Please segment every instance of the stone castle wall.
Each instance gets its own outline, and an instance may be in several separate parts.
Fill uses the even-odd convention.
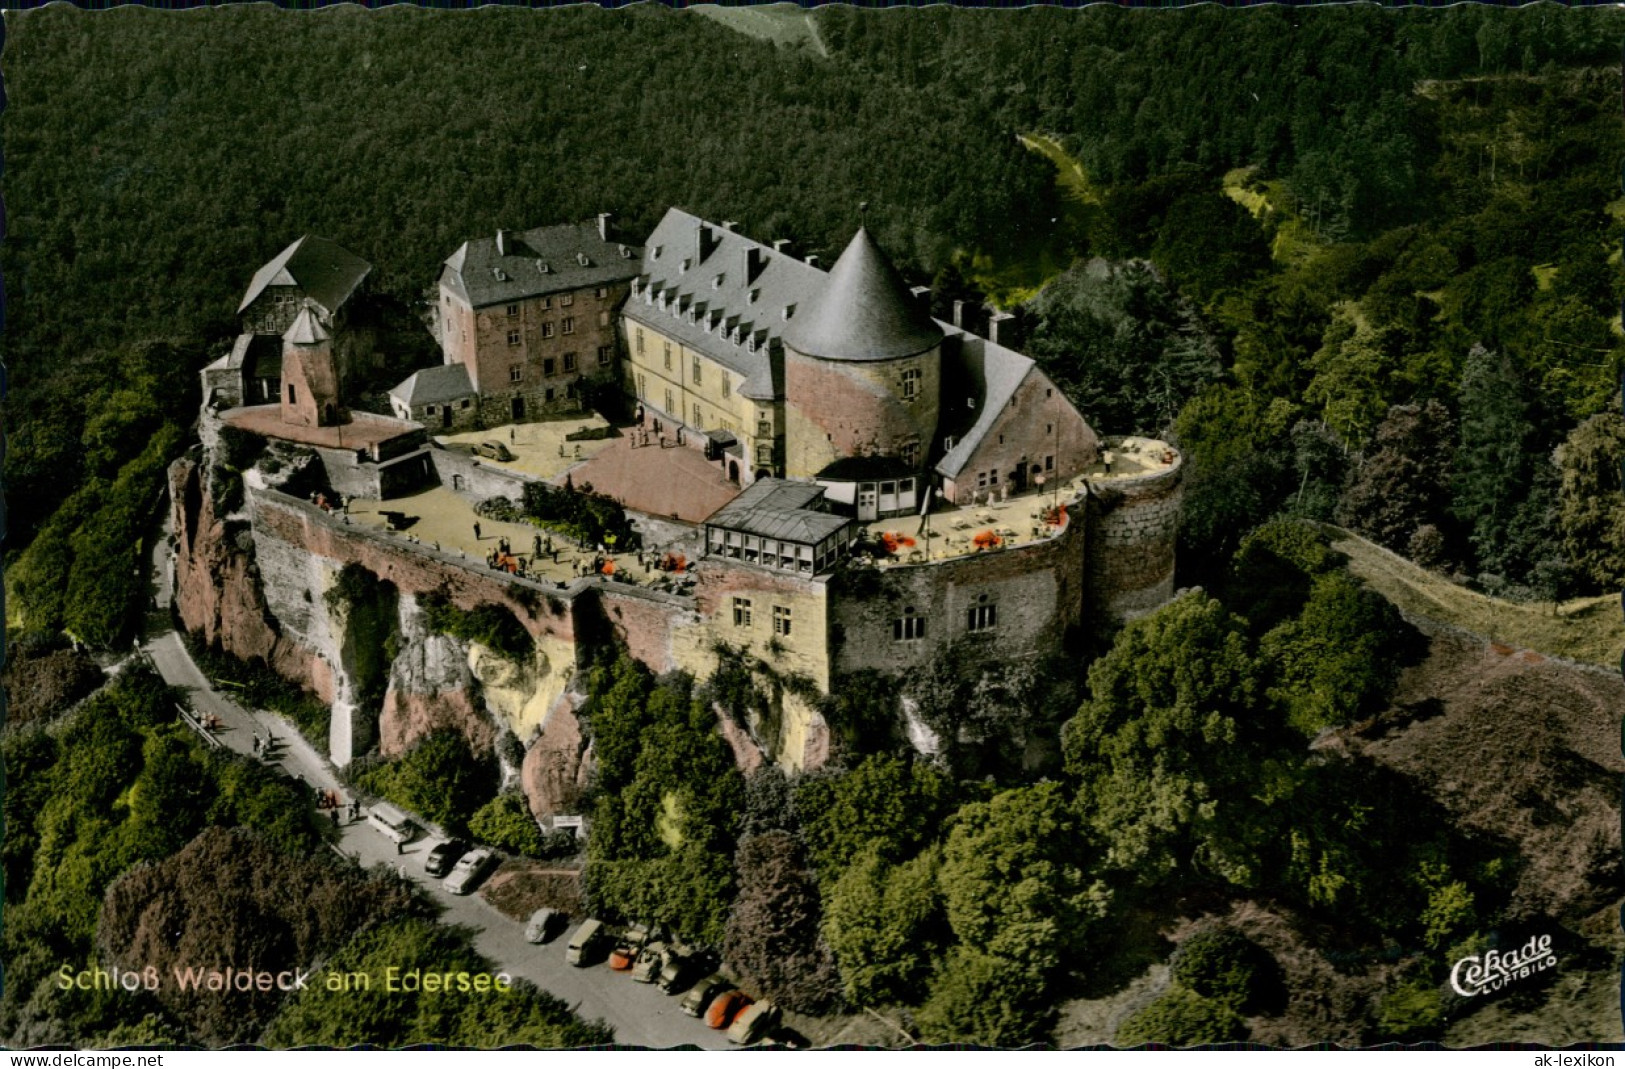
[[[1171,468],[1134,478],[1091,479],[1088,512],[1088,581],[1094,604],[1096,626],[1106,627],[1151,611],[1173,596],[1178,521],[1183,497],[1182,458],[1177,458]]]

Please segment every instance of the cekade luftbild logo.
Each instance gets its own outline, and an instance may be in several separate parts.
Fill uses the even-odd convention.
[[[1520,949],[1507,954],[1493,949],[1486,951],[1483,956],[1471,955],[1456,962],[1450,974],[1451,987],[1461,996],[1470,997],[1498,990],[1515,980],[1523,979],[1556,965],[1557,959],[1551,947],[1553,938],[1549,935],[1533,937]]]

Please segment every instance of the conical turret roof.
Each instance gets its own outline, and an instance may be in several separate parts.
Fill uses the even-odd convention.
[[[329,340],[329,334],[311,308],[307,304],[298,314],[283,336],[285,340],[297,345],[316,345]]]
[[[897,272],[865,228],[861,227],[833,266],[821,291],[793,318],[783,334],[783,344],[797,352],[822,359],[848,361],[882,361],[914,355],[939,344],[944,336],[926,311],[915,302]]]

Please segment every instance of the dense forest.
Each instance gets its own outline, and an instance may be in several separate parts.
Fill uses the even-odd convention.
[[[1187,458],[1179,585],[1202,586],[1070,662],[969,679],[950,659],[915,681],[854,680],[826,702],[838,759],[812,775],[741,774],[714,729],[714,705],[740,716],[755,699],[750,678],[659,678],[609,654],[583,680],[595,759],[586,891],[606,917],[657,921],[724,952],[743,978],[793,1011],[886,1011],[927,1041],[1008,1044],[1050,1039],[1064,1000],[1100,996],[1168,948],[1146,928],[1229,901],[1265,901],[1293,916],[1346,972],[1387,968],[1381,995],[1348,1009],[1344,1042],[1434,1038],[1464,1007],[1445,990],[1439,965],[1490,944],[1514,920],[1513,888],[1529,861],[1511,843],[1456,827],[1425,789],[1381,764],[1311,750],[1312,741],[1380,712],[1427,641],[1350,573],[1318,523],[1343,524],[1453,582],[1505,598],[1551,602],[1610,589],[1625,572],[1618,262],[1621,11],[1461,6],[1445,9],[881,11],[829,6],[796,22],[805,39],[775,43],[660,7],[515,12],[209,10],[180,17],[131,8],[91,16],[57,6],[6,18],[6,324],[10,625],[110,646],[127,639],[165,463],[186,447],[199,369],[235,331],[232,314],[253,269],[304,232],[332,237],[375,264],[375,303],[407,351],[422,350],[416,310],[440,260],[473,235],[612,212],[634,240],[672,204],[829,257],[865,217],[883,246],[938,299],[1012,304],[1025,345],[1101,432],[1164,434]],[[86,716],[7,730],[8,777],[41,785],[6,798],[7,982],[0,1032],[19,1037],[239,1034],[154,1004],[144,1025],[93,1001],[56,1018],[28,1000],[46,974],[19,931],[68,961],[140,935],[117,909],[179,851],[222,855],[225,833],[252,839],[244,866],[320,829],[262,826],[249,773],[216,767],[117,687],[101,700],[120,784],[199,767],[233,802],[188,825],[153,825],[154,787],[123,795],[78,770]],[[1168,988],[1121,1026],[1118,1042],[1235,1040],[1279,1008],[1274,962],[1239,932],[1211,924],[1179,943]],[[547,856],[516,795],[495,795],[494,762],[448,731],[394,761],[362,760],[352,774],[372,790],[515,852]],[[334,1008],[311,998],[243,1018],[276,1042],[405,1042],[428,1034],[417,1016],[344,1032]],[[410,902],[390,900],[389,921],[346,942],[317,930],[301,948],[360,963],[402,954],[459,961]],[[31,721],[84,694],[83,671],[31,675]],[[436,607],[434,629],[502,647],[513,622]],[[901,695],[951,745],[934,761],[913,753],[894,721]],[[598,1036],[543,1001],[515,1028],[565,1043]],[[1047,738],[1054,759],[1031,769],[1016,735]],[[111,825],[84,815],[98,800],[126,808]]]

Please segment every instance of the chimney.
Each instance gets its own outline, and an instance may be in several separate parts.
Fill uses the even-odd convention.
[[[765,258],[760,247],[752,245],[744,249],[744,280],[747,285],[753,282],[765,266]]]
[[[721,223],[723,229],[729,232],[735,232],[738,225],[738,221],[726,221],[726,220]]]
[[[715,247],[718,240],[715,230],[703,222],[699,222],[696,227],[696,245],[697,255],[694,263],[703,262]]]
[[[597,214],[597,227],[601,240],[608,242],[610,239],[610,222],[612,218],[612,213],[605,213]]]
[[[809,254],[805,259],[806,265],[813,267],[817,267],[819,257],[815,254]]]
[[[910,292],[919,307],[929,314],[931,302],[931,291],[930,286],[919,286],[911,287]]]
[[[784,238],[774,239],[772,245],[775,253],[783,254],[791,243],[790,239]]]
[[[514,246],[513,241],[513,233],[507,230],[499,229],[496,236],[496,246],[498,254],[502,256],[507,256],[511,254]]]
[[[963,329],[963,310],[965,302],[957,299],[952,302],[952,322],[954,327],[958,329]]]
[[[994,308],[990,308],[989,333],[989,341],[996,345],[1000,344],[1000,329],[1002,324],[1015,318],[1014,314]]]

